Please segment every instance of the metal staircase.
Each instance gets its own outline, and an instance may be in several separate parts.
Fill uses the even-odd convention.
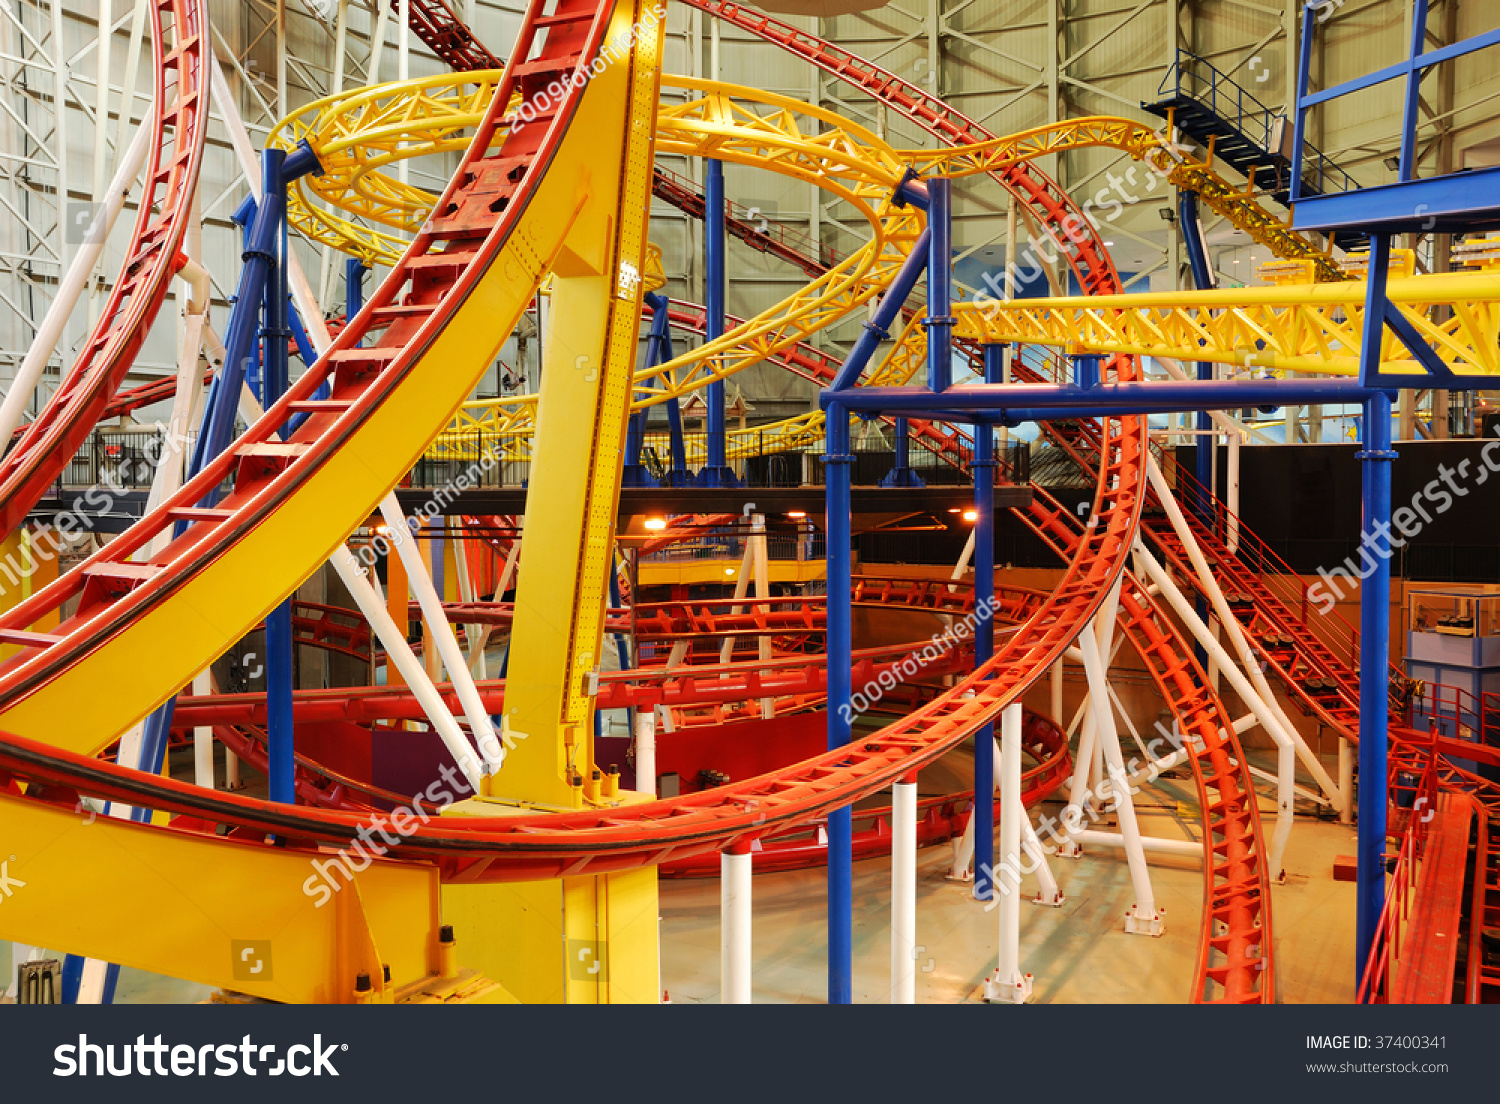
[[[1266,106],[1253,93],[1198,56],[1180,49],[1159,88],[1157,101],[1141,104],[1144,110],[1163,119],[1211,151],[1214,161],[1227,164],[1282,206],[1290,207],[1293,166],[1293,124],[1287,116]],[[1360,186],[1324,154],[1310,147],[1304,150],[1302,197],[1354,190]],[[1366,246],[1365,235],[1342,230],[1334,235],[1334,243],[1345,250]]]

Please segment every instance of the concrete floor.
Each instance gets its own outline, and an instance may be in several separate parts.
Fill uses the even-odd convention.
[[[1188,1001],[1197,951],[1203,876],[1196,860],[1154,855],[1149,863],[1152,888],[1167,923],[1161,938],[1124,934],[1123,917],[1135,900],[1122,851],[1093,847],[1082,858],[1050,860],[1066,902],[1056,910],[1024,902],[1021,914],[1021,967],[1034,975],[1034,1003],[1178,1003]],[[1298,817],[1286,854],[1287,883],[1273,888],[1272,911],[1279,1001],[1286,1003],[1352,1002],[1354,995],[1354,885],[1331,880],[1334,856],[1355,851],[1355,830],[1311,817]],[[758,1003],[822,1003],[826,996],[825,871],[818,869],[756,876],[753,885],[753,999]],[[945,843],[918,852],[918,1003],[973,1003],[981,981],[996,963],[998,914],[971,898],[971,888],[945,880],[953,851]],[[675,1004],[719,1002],[719,881],[670,880],[661,885],[663,984]],[[890,865],[888,859],[870,859],[854,866],[854,1001],[884,1004],[890,997]],[[1165,780],[1137,797],[1143,834],[1168,838],[1198,838],[1198,823],[1191,779]],[[1035,878],[1024,879],[1023,899],[1036,894]],[[1271,801],[1261,801],[1269,824]]]
[[[1123,933],[1123,916],[1134,900],[1123,851],[1094,847],[1080,859],[1050,859],[1066,903],[1057,910],[1023,902],[1021,914],[1022,968],[1033,974],[1035,1003],[1172,1003],[1188,1001],[1197,946],[1203,879],[1197,860],[1154,856],[1149,867],[1153,890],[1167,923],[1160,939]],[[1286,852],[1287,884],[1273,888],[1273,921],[1279,999],[1286,1003],[1352,1002],[1354,994],[1354,884],[1332,881],[1333,858],[1355,853],[1355,830],[1305,815],[1297,820]],[[753,887],[753,999],[759,1003],[822,1003],[826,995],[825,871],[818,869],[755,876]],[[970,887],[945,880],[953,852],[947,843],[918,852],[918,937],[921,943],[916,991],[919,1003],[969,1003],[996,959],[998,914],[971,898]],[[662,978],[674,1004],[719,1002],[719,882],[709,879],[661,881]],[[890,860],[872,859],[854,866],[854,1000],[884,1004],[889,998]],[[1144,834],[1175,839],[1197,838],[1200,828],[1191,778],[1163,779],[1136,797]],[[125,968],[117,992],[118,1003],[191,1003],[208,997],[208,987]],[[922,795],[959,791],[972,779],[972,761],[956,754],[922,773]],[[11,979],[11,944],[0,941],[0,978]],[[1025,898],[1037,891],[1033,876],[1021,885]],[[1263,797],[1262,814],[1269,827],[1272,803]],[[1043,806],[1055,815],[1060,805]]]

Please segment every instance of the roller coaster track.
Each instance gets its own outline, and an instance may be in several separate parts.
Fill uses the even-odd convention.
[[[1206,892],[1195,999],[1249,1001],[1274,999],[1270,975],[1269,888],[1252,782],[1222,704],[1205,686],[1201,671],[1195,681],[1191,650],[1152,601],[1132,580],[1134,622],[1130,632],[1185,732],[1204,727],[1205,717],[1216,717],[1220,722],[1200,734],[1200,749],[1191,756],[1215,858],[1205,864]],[[1065,510],[1038,502],[1023,518],[1067,558],[1077,547],[1067,525],[1074,520]],[[1072,264],[1087,266],[1080,274],[1081,285],[1106,291],[1119,285],[1111,267],[1106,275],[1093,265],[1109,261],[1100,241],[1093,249],[1086,242],[1068,255]],[[953,455],[953,436],[927,424],[913,422],[913,435],[941,454]],[[1007,168],[1032,186],[1031,194],[1051,199],[1021,161]],[[831,365],[822,358],[807,355],[802,362],[820,377]],[[1082,215],[1068,224],[1081,237],[1097,233]],[[902,82],[888,74],[883,90]],[[1062,205],[1048,204],[1042,210],[1051,212]],[[989,135],[964,135],[982,141]]]
[[[206,0],[153,0],[149,6],[155,74],[151,117],[142,123],[151,133],[145,189],[122,269],[86,345],[34,421],[22,429],[0,464],[0,534],[14,531],[64,469],[92,429],[141,348],[182,259],[178,250],[192,214],[191,199],[197,187],[208,125],[208,33]]]
[[[357,816],[207,791],[94,758],[119,732],[170,695],[284,597],[354,530],[442,429],[499,344],[475,340],[475,333],[504,335],[531,297],[586,199],[577,187],[603,128],[623,134],[625,100],[602,78],[575,88],[566,78],[596,54],[610,22],[629,18],[630,10],[563,0],[552,12],[529,8],[511,65],[442,202],[394,270],[324,356],[230,449],[129,532],[0,619],[0,641],[21,648],[0,673],[0,767],[9,774],[0,805],[20,847],[43,851],[79,830],[101,842],[122,832],[234,849],[238,863],[277,862],[317,844],[348,846],[362,824]],[[430,863],[448,881],[511,880],[623,869],[698,853],[816,819],[934,761],[996,716],[1059,658],[1121,575],[1139,522],[1144,420],[1107,419],[1093,525],[1078,541],[1059,586],[974,675],[893,725],[794,767],[677,800],[573,813],[440,819],[415,830],[391,855]],[[84,827],[49,803],[71,790],[189,817],[169,829],[111,822]],[[557,113],[489,148],[503,105],[554,78],[570,87]],[[49,893],[36,884],[17,908],[9,902],[0,923],[16,939],[47,923]],[[181,530],[158,556],[140,563],[127,558],[168,527]],[[77,609],[49,633],[24,628],[74,599]],[[276,428],[295,412],[310,415],[289,441],[276,440]],[[1107,379],[1134,379],[1135,363],[1121,359],[1106,367]],[[200,505],[231,474],[235,488],[215,507]],[[208,835],[214,824],[244,829],[235,843]],[[249,842],[279,835],[287,849]],[[326,380],[333,397],[312,398]]]
[[[183,698],[178,721],[210,722],[216,737],[256,770],[265,770],[264,697],[259,694],[230,694],[205,699]],[[973,609],[972,584],[919,579],[860,576],[855,578],[852,600],[856,606],[959,615]],[[634,610],[637,636],[642,625],[658,626],[658,639],[698,636],[713,638],[752,631],[759,614],[725,615],[735,600],[652,603]],[[1027,711],[1022,742],[1036,764],[1022,775],[1023,799],[1028,808],[1052,795],[1071,771],[1067,737],[1055,723]],[[349,811],[369,810],[371,795],[399,804],[406,799],[360,782],[298,753],[296,789],[302,803]],[[293,605],[293,623],[298,642],[347,655],[352,636],[368,645],[369,634],[351,611],[300,602]],[[789,870],[825,863],[826,838],[816,823],[760,837],[752,854],[756,871]],[[919,803],[918,844],[924,846],[943,841],[962,831],[973,796],[968,791],[926,798]],[[889,807],[857,809],[854,857],[871,858],[890,852]],[[997,625],[1023,621],[1046,597],[1040,591],[1001,584],[996,589]],[[512,611],[505,603],[451,603],[446,609],[452,621],[507,624]],[[667,877],[717,876],[717,858],[710,855],[665,864],[660,871]],[[971,670],[972,649],[960,645],[923,670],[929,677]],[[677,695],[678,729],[723,722],[716,711],[698,715],[685,711],[693,705],[724,705],[709,698],[694,702]],[[796,618],[803,627],[822,629],[825,600],[820,595],[775,602],[803,607]],[[792,688],[803,692],[776,699],[798,709],[822,705],[824,694],[809,694],[800,682]],[[504,680],[480,683],[487,709],[503,712]],[[894,665],[876,660],[861,661],[860,682],[869,682]],[[612,611],[610,631],[628,631],[627,610]],[[716,680],[683,683],[687,694],[716,688]],[[755,671],[760,662],[714,665],[717,670]],[[656,680],[680,679],[683,672],[656,668]],[[927,641],[896,646],[900,660]],[[635,671],[631,678],[652,677],[649,672]],[[892,653],[889,647],[872,655]]]

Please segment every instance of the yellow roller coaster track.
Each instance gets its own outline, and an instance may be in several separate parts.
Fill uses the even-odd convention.
[[[664,85],[689,94],[685,102],[661,107],[656,146],[662,151],[730,160],[792,175],[845,198],[869,219],[877,237],[819,280],[721,338],[637,375],[636,408],[659,403],[761,361],[856,310],[885,289],[915,236],[916,218],[889,203],[890,192],[908,168],[951,176],[974,175],[1061,150],[1100,146],[1125,150],[1174,183],[1198,190],[1208,204],[1284,257],[1309,260],[1320,276],[1344,278],[1328,258],[1244,193],[1144,125],[1118,118],[1087,118],[1036,129],[996,141],[935,151],[896,151],[862,128],[835,115],[789,99],[723,83],[664,78]],[[272,141],[286,147],[304,138],[323,155],[329,171],[315,185],[318,198],[365,220],[412,232],[421,228],[431,196],[379,171],[394,160],[458,148],[484,94],[493,94],[493,74],[471,73],[389,85],[316,102],[277,126]],[[465,448],[476,430],[512,445],[506,452],[521,459],[533,421],[535,395],[466,403],[438,449]],[[373,239],[395,251],[402,242],[332,211],[319,211],[298,191],[289,200],[289,216],[308,236],[362,256]],[[757,445],[769,431],[786,444],[810,440],[821,424],[815,414],[756,430]],[[907,349],[892,354],[893,370],[881,372],[881,383],[906,382],[900,372],[920,360]]]

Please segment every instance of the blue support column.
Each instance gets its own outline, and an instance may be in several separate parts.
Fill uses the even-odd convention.
[[[627,423],[626,453],[622,477],[622,487],[655,487],[660,483],[641,463],[649,411],[643,409],[632,414]],[[646,368],[654,367],[670,359],[670,330],[669,299],[655,292],[648,292],[644,299],[653,314],[647,342]],[[676,421],[673,448],[674,463],[682,448],[680,409]]]
[[[727,245],[725,209],[724,170],[722,161],[711,159],[707,162],[705,182],[705,212],[704,221],[706,257],[705,316],[705,342],[713,342],[724,333],[727,288],[726,267]],[[708,487],[730,487],[739,485],[739,481],[727,464],[726,438],[725,383],[720,379],[705,387],[707,452],[705,467],[698,473],[697,485]]]
[[[826,417],[826,567],[827,589],[826,639],[827,691],[827,744],[831,751],[845,746],[852,737],[852,726],[851,497],[852,457],[850,450],[849,415],[836,400],[828,406]],[[828,1003],[837,1005],[852,1003],[852,814],[848,806],[830,812],[827,821],[827,864]]]
[[[974,589],[976,620],[974,638],[976,670],[990,660],[994,653],[994,624],[991,610],[994,594],[994,484],[996,468],[993,427],[987,424],[975,424],[973,471],[975,508]],[[993,895],[994,847],[994,725],[989,723],[974,735],[974,898],[988,901]],[[985,383],[993,385],[1003,382],[1004,344],[983,345]]]
[[[235,302],[224,336],[225,362],[212,381],[205,402],[203,418],[186,472],[191,480],[228,447],[233,439],[239,397],[260,325],[261,310],[276,261],[277,248],[284,221],[286,184],[300,176],[323,171],[315,155],[304,141],[295,151],[265,150],[262,155],[263,197],[255,211],[236,291]],[[173,697],[147,717],[138,768],[155,774],[162,770],[175,702]],[[150,810],[136,807],[134,818],[143,822],[150,818]],[[200,504],[211,507],[217,502],[217,494],[211,491]],[[187,522],[178,522],[177,535],[185,531]],[[285,304],[284,287],[277,293],[281,304]]]
[[[369,270],[358,258],[346,258],[345,279],[346,307],[345,314],[346,325],[362,310],[364,302],[363,283],[364,276]]]
[[[1389,643],[1391,463],[1396,454],[1391,447],[1391,399],[1382,393],[1364,403],[1364,449],[1359,454],[1362,471],[1362,529],[1371,543],[1375,570],[1361,582],[1358,839],[1356,934],[1356,986],[1368,961],[1385,898],[1385,844],[1387,809],[1387,754],[1389,707]]]
[[[894,463],[892,470],[879,480],[879,485],[887,487],[911,487],[918,488],[926,485],[924,480],[910,468],[910,444],[909,421],[906,417],[896,417],[895,422]]]
[[[1100,357],[1092,354],[1082,354],[1074,357],[1074,366],[1075,386],[1084,389],[1090,389],[1096,387],[1100,384]],[[986,356],[990,347],[986,346]]]
[[[1391,395],[1379,391],[1363,401],[1363,448],[1358,454],[1362,475],[1362,533],[1369,544],[1375,570],[1361,582],[1358,782],[1359,786],[1358,817],[1356,928],[1356,986],[1366,967],[1385,900],[1385,842],[1387,810],[1387,753],[1389,710],[1389,687],[1391,463],[1395,457],[1391,442]],[[1361,359],[1361,379],[1377,373],[1385,313],[1390,241],[1387,235],[1371,235]]]
[[[1184,190],[1178,192],[1179,225],[1195,287],[1199,290],[1212,290],[1216,285],[1206,245],[1200,232],[1196,195],[1192,192]],[[1211,414],[1201,410],[1196,417],[1197,438],[1195,476],[1201,488],[1188,506],[1207,524],[1212,525],[1213,463],[1215,440],[1209,433],[1213,426]],[[1200,362],[1196,366],[1196,377],[1201,381],[1214,379],[1213,364]],[[1200,601],[1198,611],[1201,617],[1206,614],[1207,605]]]
[[[294,652],[290,597],[274,608],[266,617],[266,664],[268,795],[271,801],[295,804],[295,742],[293,716]],[[288,245],[284,216],[277,227],[277,249],[269,273],[263,308],[263,403],[267,407],[280,400],[289,386],[289,302],[286,260]],[[280,187],[285,156],[280,150],[268,149],[263,152],[263,170],[267,197]]]
[[[929,199],[928,216],[928,314],[927,318],[928,388],[936,392],[946,391],[952,383],[952,331],[954,319],[951,313],[952,256],[951,211],[951,180],[938,177],[926,181]]]

